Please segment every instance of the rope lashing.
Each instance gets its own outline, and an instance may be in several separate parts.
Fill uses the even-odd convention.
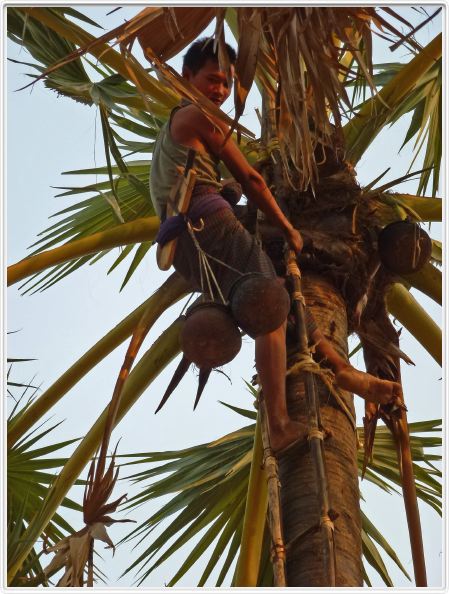
[[[307,355],[299,354],[295,362],[287,371],[287,376],[291,375],[292,376],[304,372],[309,372],[319,376],[334,398],[338,405],[348,418],[352,426],[354,431],[356,431],[356,421],[350,410],[342,399],[334,383],[335,379],[334,373],[330,370],[322,367],[311,357]]]
[[[296,260],[290,259],[286,265],[286,269],[287,275],[293,275],[297,276],[301,279],[301,273],[297,264]]]
[[[319,440],[323,441],[325,437],[325,433],[321,430],[317,428],[313,428],[309,430],[308,436],[308,440],[310,440],[316,438],[321,439]]]
[[[272,561],[277,559],[281,559],[284,560],[286,556],[286,548],[283,543],[278,543],[272,542],[271,550],[270,555],[270,560]]]
[[[305,299],[303,295],[300,291],[299,291],[293,291],[291,294],[292,299],[296,301],[300,301],[305,307],[306,305]]]

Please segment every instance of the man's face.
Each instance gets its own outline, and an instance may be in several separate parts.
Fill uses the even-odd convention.
[[[208,60],[200,70],[194,75],[188,67],[184,68],[183,76],[203,94],[218,106],[221,106],[230,95],[231,89],[228,85],[226,75],[224,71],[220,70],[218,63],[212,60]],[[234,66],[231,65],[231,76],[234,76]]]

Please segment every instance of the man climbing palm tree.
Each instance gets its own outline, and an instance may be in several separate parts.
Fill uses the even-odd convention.
[[[185,224],[178,218],[166,218],[167,198],[176,180],[177,168],[185,164],[191,149],[195,151],[194,165],[197,175],[187,216],[194,226],[202,219],[205,226],[195,236],[202,249],[214,258],[223,261],[227,266],[213,264],[213,271],[224,297],[228,299],[233,285],[241,273],[258,272],[268,278],[275,278],[276,274],[272,263],[253,236],[242,226],[233,213],[232,206],[221,193],[224,187],[218,168],[220,159],[240,185],[244,193],[264,214],[267,220],[280,230],[292,250],[299,254],[303,245],[301,236],[284,215],[261,175],[251,167],[237,146],[228,135],[229,129],[218,120],[210,121],[195,104],[185,101],[171,112],[168,122],[162,127],[154,148],[150,181],[152,202],[162,222],[157,240],[161,245],[174,236],[179,237],[173,266],[198,290],[202,290],[196,248]],[[271,446],[278,457],[306,439],[298,423],[290,419],[287,410],[285,391],[286,363],[286,321],[276,329],[257,337],[255,349],[256,364],[267,407]],[[400,384],[383,380],[356,370],[339,355],[317,327],[310,313],[306,315],[307,332],[311,344],[316,345],[316,357],[327,362],[335,374],[335,382],[338,387],[355,393],[368,400],[383,404],[401,405],[402,395]],[[192,44],[184,57],[182,75],[200,92],[219,107],[225,102],[231,90],[227,73],[221,70],[212,40],[202,39]],[[236,56],[235,51],[226,44],[232,78]],[[138,38],[145,51],[145,33]]]

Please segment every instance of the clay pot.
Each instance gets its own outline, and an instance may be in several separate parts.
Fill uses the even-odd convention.
[[[407,221],[397,221],[385,227],[380,233],[378,239],[378,250],[381,262],[388,270],[397,274],[409,274],[420,270],[429,260],[431,255],[432,245],[431,239],[427,233],[415,223]]]
[[[253,338],[274,331],[286,320],[290,307],[290,297],[285,288],[275,278],[268,278],[259,273],[250,273],[239,278],[232,288],[229,297],[233,316],[243,331]]]
[[[221,304],[212,302],[201,302],[192,306],[187,312],[186,321],[181,332],[180,341],[182,350],[189,361],[201,368],[214,368],[230,362],[237,354],[241,347],[241,337],[238,328],[227,307]]]

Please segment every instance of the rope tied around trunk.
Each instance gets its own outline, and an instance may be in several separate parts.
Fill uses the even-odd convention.
[[[291,259],[287,262],[286,267],[286,272],[287,276],[290,275],[294,275],[300,278],[301,278],[301,273],[297,264],[296,259]]]
[[[319,376],[332,395],[339,406],[348,418],[355,432],[357,428],[356,421],[350,410],[342,399],[338,389],[335,386],[335,375],[331,370],[321,367],[310,355],[300,354],[296,358],[295,362],[287,369],[287,376],[292,375],[296,375],[303,372],[308,372]]]

